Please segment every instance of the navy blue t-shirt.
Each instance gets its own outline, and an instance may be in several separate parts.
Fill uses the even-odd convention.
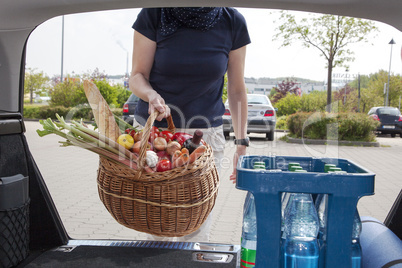
[[[222,116],[225,110],[222,100],[222,93],[224,82],[224,76],[227,70],[229,52],[251,43],[244,17],[234,8],[223,8],[223,13],[218,22],[214,27],[206,31],[182,27],[172,34],[165,36],[161,35],[160,24],[161,8],[144,8],[139,14],[133,26],[134,29],[157,44],[153,66],[151,70],[149,81],[151,85],[162,97],[171,109],[174,123],[177,128],[204,128],[220,126],[222,122]],[[135,111],[135,118],[140,124],[144,125],[148,117],[148,103],[140,100]],[[154,122],[158,127],[166,127],[166,121]]]

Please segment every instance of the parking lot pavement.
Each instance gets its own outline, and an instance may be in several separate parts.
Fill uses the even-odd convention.
[[[96,176],[98,164],[98,156],[81,148],[70,147],[64,148],[58,146],[59,137],[51,135],[41,138],[34,131],[40,128],[39,122],[25,122],[26,128],[26,135],[29,147],[45,181],[67,231],[72,238],[81,239],[118,239],[137,240],[148,239],[148,235],[127,228],[117,223],[106,210],[100,201],[97,193]],[[291,144],[278,140],[283,133],[277,132],[273,142],[266,141],[261,135],[251,135],[251,144],[248,150],[249,154],[258,155],[335,157],[348,159],[370,170],[376,174],[375,195],[361,198],[358,205],[360,216],[371,216],[383,221],[391,207],[401,188],[402,182],[400,168],[402,145],[402,139],[398,137],[393,138],[389,136],[379,137],[380,147],[361,147]],[[245,192],[238,190],[228,179],[233,169],[231,160],[235,149],[232,141],[228,140],[225,149],[225,158],[218,197],[212,216],[213,220],[210,235],[210,242],[240,244],[242,213]]]

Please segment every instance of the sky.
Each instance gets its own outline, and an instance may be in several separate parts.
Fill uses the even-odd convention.
[[[131,70],[131,63],[133,35],[132,25],[135,20],[140,9],[125,9],[127,10],[108,11],[85,13],[64,16],[64,42],[63,75],[79,74],[91,72],[96,68],[109,75],[122,75]],[[264,77],[274,78],[279,77],[296,77],[310,79],[318,81],[325,81],[327,76],[326,61],[315,48],[305,48],[298,42],[289,47],[280,47],[281,43],[279,40],[272,40],[277,26],[273,21],[279,16],[277,11],[265,9],[259,9],[237,8],[245,17],[252,43],[247,47],[245,77],[259,78]],[[355,52],[355,61],[349,64],[349,75],[365,74],[366,75],[377,72],[381,69],[388,71],[391,63],[391,73],[397,75],[402,73],[401,49],[402,45],[402,32],[384,23],[376,22],[379,32],[371,36],[369,43],[361,43],[350,48]],[[28,40],[27,49],[26,67],[38,71],[42,71],[49,76],[60,75],[62,67],[61,61],[62,41],[62,16],[45,21],[35,29]],[[333,74],[345,74],[345,67],[334,69]],[[392,38],[397,43],[392,46],[388,44]],[[303,16],[303,12],[296,12],[297,16]]]

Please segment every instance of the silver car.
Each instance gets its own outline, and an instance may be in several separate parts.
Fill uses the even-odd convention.
[[[276,112],[269,99],[266,95],[258,94],[247,94],[248,104],[248,120],[247,133],[266,133],[266,138],[270,141],[274,140],[274,134],[276,122]],[[228,100],[225,105],[225,113],[223,116],[223,128],[225,137],[228,138],[230,134],[233,130],[232,122]]]

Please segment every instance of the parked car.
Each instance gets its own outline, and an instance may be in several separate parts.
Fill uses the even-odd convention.
[[[381,133],[382,134],[391,134],[392,137],[395,137],[398,133],[402,139],[402,118],[401,113],[399,109],[394,107],[372,107],[368,113],[368,115],[372,117],[372,118],[381,122],[381,125],[377,128],[377,132]]]
[[[134,114],[135,109],[138,103],[139,99],[140,98],[133,94],[132,93],[123,106],[123,120],[130,124],[133,124]]]
[[[267,139],[271,141],[274,140],[274,134],[276,123],[276,112],[269,99],[266,95],[258,94],[247,94],[248,104],[248,118],[247,133],[265,133]],[[223,117],[223,128],[225,137],[228,138],[230,134],[233,130],[231,114],[230,113],[229,103],[230,102],[226,101],[225,106],[225,113]]]

